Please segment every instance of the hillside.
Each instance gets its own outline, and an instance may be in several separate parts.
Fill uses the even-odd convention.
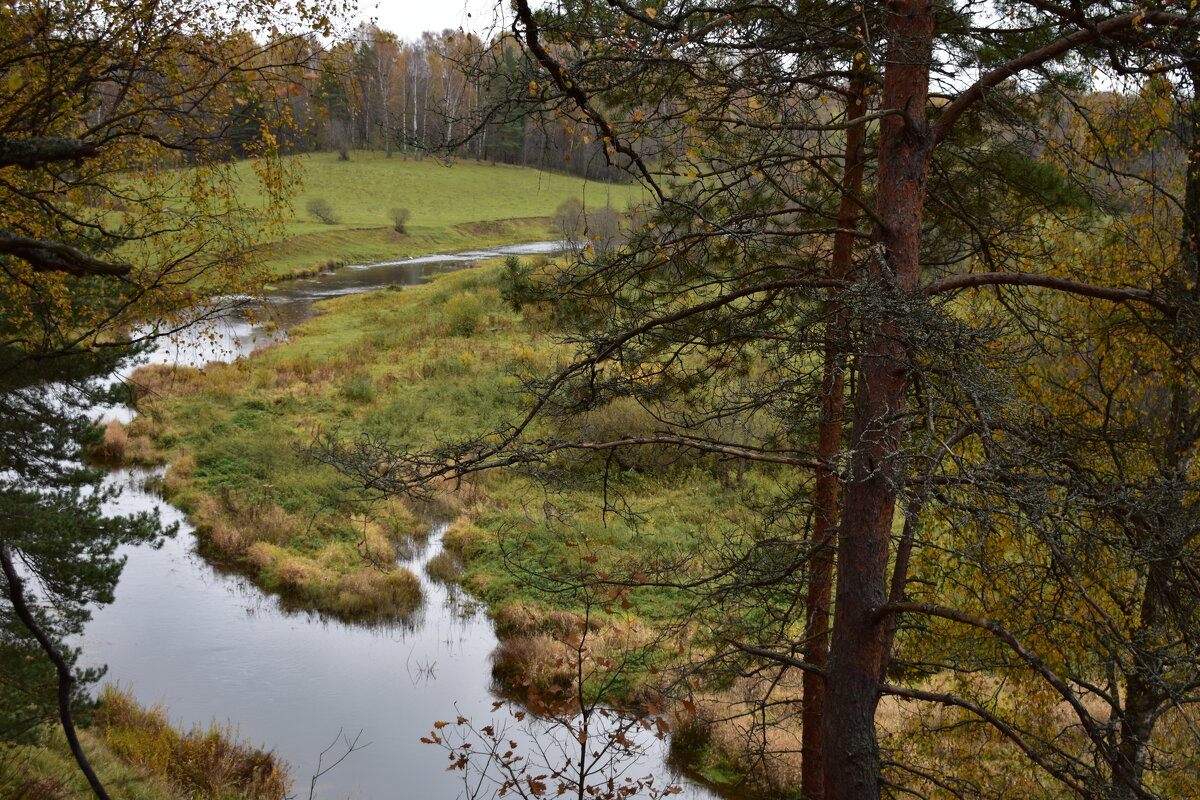
[[[287,167],[293,168],[300,181],[292,202],[292,219],[285,223],[283,240],[269,244],[265,255],[268,268],[277,276],[295,275],[333,266],[546,238],[556,235],[551,219],[560,203],[573,196],[592,209],[610,204],[621,212],[642,196],[640,186],[590,182],[574,176],[523,167],[463,160],[450,165],[433,158],[422,159],[386,158],[382,152],[353,151],[348,161],[340,161],[335,153],[306,154],[287,159]],[[407,209],[409,215],[403,235],[394,230],[392,209]],[[330,222],[323,222],[309,210],[314,201],[325,203]],[[242,163],[246,185],[253,185],[250,162]],[[253,207],[257,200],[245,197],[246,206]]]

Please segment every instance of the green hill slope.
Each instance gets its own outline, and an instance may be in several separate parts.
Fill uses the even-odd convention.
[[[268,245],[264,255],[271,271],[278,275],[300,274],[324,267],[554,237],[550,218],[565,199],[577,196],[589,208],[600,208],[610,204],[621,212],[642,197],[638,186],[590,182],[577,177],[523,167],[462,161],[449,166],[435,159],[385,158],[382,153],[355,151],[349,161],[339,161],[335,153],[294,156],[303,180],[292,202],[293,217],[285,226],[285,239]],[[403,235],[393,229],[392,209],[408,209],[409,218]],[[323,201],[335,222],[324,222],[308,210],[313,201]]]

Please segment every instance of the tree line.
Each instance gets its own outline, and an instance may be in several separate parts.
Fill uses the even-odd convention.
[[[605,161],[603,143],[581,135],[564,124],[532,118],[517,106],[496,107],[497,99],[508,92],[497,91],[497,83],[510,83],[523,56],[510,37],[502,36],[486,41],[466,31],[428,32],[409,42],[366,22],[330,45],[313,38],[291,40],[293,66],[280,74],[275,94],[244,105],[241,131],[233,136],[235,152],[254,141],[265,124],[286,153],[322,151],[337,152],[345,159],[353,149],[381,151],[387,156],[422,158],[434,150],[442,155],[563,171],[590,179],[611,180],[624,176]],[[509,68],[509,75],[481,76],[463,68],[491,48]]]

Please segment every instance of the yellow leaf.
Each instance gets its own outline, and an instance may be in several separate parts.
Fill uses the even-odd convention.
[[[657,12],[656,8],[650,7],[646,7],[644,10],[647,16],[648,16],[652,19],[656,18]]]

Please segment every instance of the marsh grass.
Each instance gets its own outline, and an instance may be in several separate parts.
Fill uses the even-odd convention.
[[[183,796],[200,800],[285,800],[291,783],[286,765],[273,753],[240,740],[235,729],[215,724],[206,729],[196,728],[183,733],[171,726],[163,708],[141,708],[128,693],[107,687],[91,728],[115,754],[178,787]]]
[[[92,796],[90,789],[72,756],[60,729],[56,727],[45,731],[39,744],[0,747],[0,798],[7,800],[75,800]],[[93,730],[79,730],[80,739],[92,765],[114,800],[178,800],[185,796],[180,787],[127,762],[112,751]]]
[[[457,582],[463,574],[463,565],[460,558],[447,551],[443,550],[429,560],[425,566],[425,572],[432,580],[445,584],[452,584]]]
[[[290,340],[234,365],[210,365],[203,372],[186,368],[147,367],[133,375],[146,435],[175,461],[163,480],[164,493],[192,516],[207,553],[248,572],[261,584],[299,603],[350,618],[400,612],[418,602],[412,581],[393,575],[394,562],[382,563],[383,548],[364,539],[361,497],[346,491],[343,476],[304,457],[302,451],[319,431],[335,429],[350,437],[363,433],[420,448],[496,428],[521,411],[518,374],[557,363],[563,354],[550,336],[530,325],[500,297],[501,263],[444,274],[423,286],[334,299],[322,304],[323,314],[291,331]],[[590,476],[576,468],[581,486],[554,497],[521,475],[496,473],[435,486],[425,513],[456,520],[445,536],[446,549],[457,561],[435,565],[489,602],[536,601],[536,592],[512,575],[506,566],[505,541],[525,541],[537,555],[533,567],[552,571],[577,554],[566,543],[573,536],[590,540],[599,568],[615,567],[639,552],[663,557],[692,546],[735,507],[733,495],[718,486],[716,469],[670,454],[663,460],[627,465],[610,475],[610,488],[628,495],[647,510],[646,525],[637,530],[599,510]],[[392,502],[375,507],[369,520],[393,546],[424,527],[405,504]],[[630,598],[649,617],[673,613],[676,601],[666,591],[638,590]],[[546,502],[571,515],[570,531],[545,524]],[[620,427],[624,414],[614,408],[597,428],[597,436]],[[534,427],[531,436],[555,429]]]
[[[109,421],[104,427],[102,441],[97,452],[98,457],[105,463],[120,464],[125,462],[129,441],[129,437],[123,424],[119,421],[114,419]]]

